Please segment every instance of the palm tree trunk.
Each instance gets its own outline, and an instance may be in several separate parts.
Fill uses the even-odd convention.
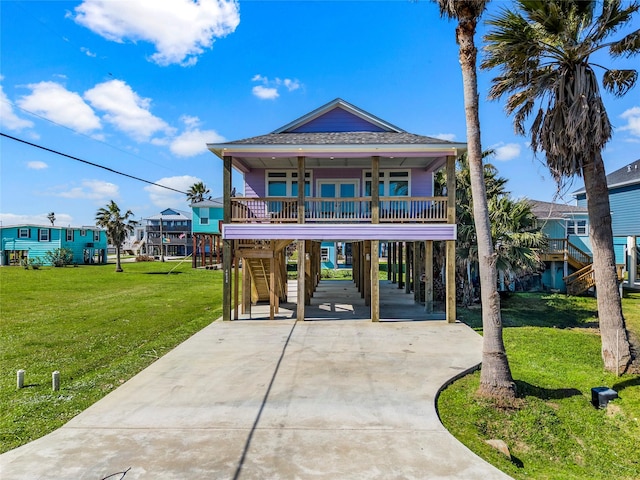
[[[598,310],[602,347],[602,353],[605,369],[612,372],[624,373],[631,363],[632,359],[630,345],[623,315],[617,277],[613,240],[609,197],[603,160],[600,151],[594,155],[594,161],[583,167],[583,174],[587,199],[587,205],[590,222],[590,237],[593,255],[593,268],[596,281]]]
[[[483,171],[478,100],[476,63],[477,51],[474,42],[476,19],[461,16],[456,31],[457,40],[459,45],[459,59],[462,71],[466,123],[467,129],[468,155],[475,227],[477,236],[479,263],[483,328],[483,344],[481,378],[478,394],[495,398],[513,398],[516,394],[516,387],[513,381],[502,337],[502,326],[499,295],[497,291],[497,283],[496,256],[493,250]]]
[[[120,245],[116,245],[116,272],[123,272],[123,270],[121,267],[121,260],[120,256],[121,254],[121,249]]]

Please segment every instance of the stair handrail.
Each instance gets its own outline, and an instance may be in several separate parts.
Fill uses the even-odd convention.
[[[583,265],[587,265],[592,263],[592,256],[585,252],[575,245],[568,241],[567,242],[567,254],[572,257]]]
[[[563,277],[565,284],[570,284],[577,280],[583,276],[587,276],[593,273],[592,264],[590,264],[567,276]]]

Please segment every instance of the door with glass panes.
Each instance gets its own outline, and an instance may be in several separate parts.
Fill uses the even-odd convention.
[[[359,187],[359,180],[318,180],[318,188],[319,196],[323,199],[320,203],[320,217],[326,219],[346,220],[356,218],[358,211],[356,203],[354,199],[357,195]]]

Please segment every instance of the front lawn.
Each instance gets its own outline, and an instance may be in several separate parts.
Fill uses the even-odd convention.
[[[124,273],[115,273],[113,265],[56,268],[44,267],[38,270],[26,270],[15,267],[0,268],[0,301],[2,321],[0,336],[0,450],[4,452],[53,431],[190,336],[221,316],[221,271],[192,269],[190,262],[123,263]],[[56,370],[61,374],[61,390],[52,392],[50,375]],[[25,388],[18,390],[16,386],[16,371],[25,369]]]
[[[516,479],[586,479],[597,478],[640,479],[640,457],[637,452],[640,441],[640,375],[616,376],[603,371],[598,334],[595,299],[554,294],[515,294],[502,301],[505,343],[513,375],[522,398],[513,405],[498,406],[474,396],[479,383],[479,372],[467,376],[445,389],[439,398],[438,407],[443,423],[459,439],[473,451]],[[636,335],[640,332],[640,294],[627,294],[622,303],[628,326]],[[608,386],[617,391],[620,398],[612,402],[606,410],[598,410],[591,405],[591,387]],[[480,310],[460,310],[459,317],[475,328],[481,329]],[[484,442],[490,439],[500,439],[506,442],[512,455],[511,461]]]

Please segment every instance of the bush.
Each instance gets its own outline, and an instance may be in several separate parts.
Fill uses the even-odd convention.
[[[69,265],[73,262],[73,253],[70,249],[64,248],[57,248],[53,250],[46,252],[45,257],[45,261],[55,267],[63,267]]]
[[[151,262],[155,261],[155,258],[153,256],[145,255],[138,255],[135,260],[137,262]]]
[[[20,261],[20,265],[25,269],[29,269],[30,267],[35,270],[39,269],[43,264],[42,260],[38,257],[34,258],[29,258],[23,259]]]

